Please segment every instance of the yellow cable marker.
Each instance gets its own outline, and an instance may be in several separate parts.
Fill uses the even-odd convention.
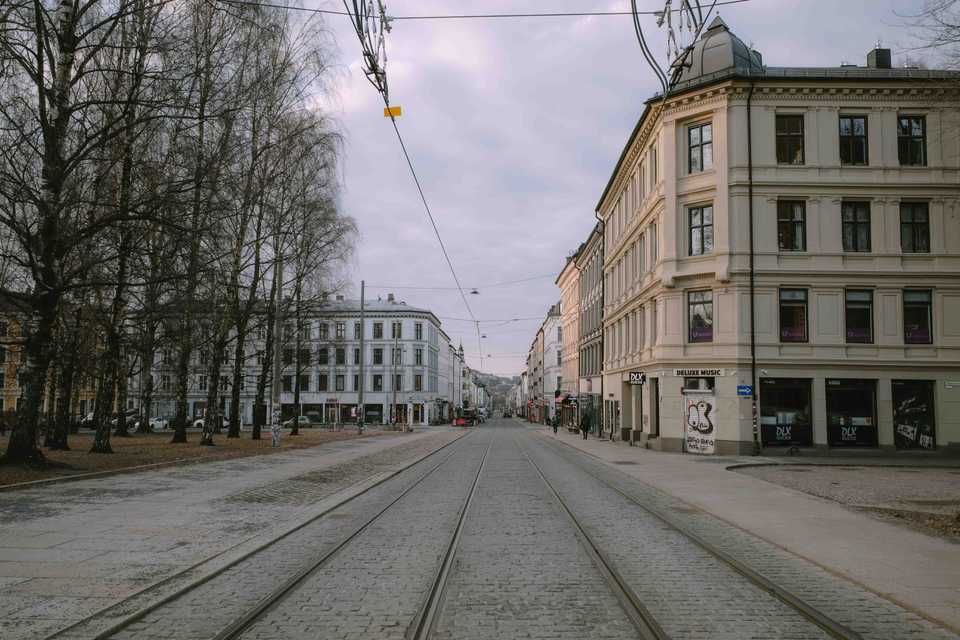
[[[384,117],[399,117],[402,115],[401,110],[401,106],[397,105],[398,106],[390,106],[384,108]]]

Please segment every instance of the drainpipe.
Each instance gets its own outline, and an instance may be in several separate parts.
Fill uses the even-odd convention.
[[[753,455],[760,455],[760,443],[758,429],[757,385],[756,341],[755,320],[755,260],[754,227],[753,178],[752,143],[752,98],[756,81],[751,81],[747,98],[748,186],[749,249],[749,280],[750,302],[750,334],[752,423]]]
[[[605,416],[604,372],[602,364],[605,354],[604,344],[605,338],[605,334],[603,325],[605,294],[605,276],[604,271],[605,249],[605,223],[600,217],[597,211],[595,211],[595,216],[598,221],[600,229],[600,284],[601,288],[600,341],[601,359],[600,382],[600,393],[601,397],[600,410],[600,418],[598,421],[598,437],[602,437],[602,429]],[[610,440],[614,441],[614,427],[611,423],[610,430]]]

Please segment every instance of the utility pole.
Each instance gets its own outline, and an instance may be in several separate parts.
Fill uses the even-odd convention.
[[[283,344],[281,313],[283,298],[283,256],[278,234],[277,248],[278,252],[278,260],[274,277],[278,278],[276,304],[274,311],[274,326],[275,344],[273,356],[273,374],[271,400],[271,412],[272,416],[271,425],[271,443],[274,447],[279,446],[279,436],[281,429],[281,356]]]
[[[358,434],[362,434],[364,425],[365,414],[364,395],[365,382],[364,371],[365,350],[364,346],[365,324],[365,281],[361,280],[361,285],[360,308],[360,332],[359,339],[360,351],[359,364],[358,413]]]
[[[392,321],[391,326],[391,330],[393,334],[394,342],[391,358],[392,362],[392,385],[393,389],[392,410],[392,424],[395,430],[398,424],[397,393],[397,378],[398,342],[398,334],[396,321]]]

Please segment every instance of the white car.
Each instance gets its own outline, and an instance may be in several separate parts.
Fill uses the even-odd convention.
[[[150,431],[158,432],[166,430],[170,428],[170,419],[163,417],[155,417],[149,421]]]
[[[193,427],[199,429],[204,429],[204,418],[201,418],[194,421]],[[226,429],[229,428],[229,422],[226,418],[222,417],[222,428]]]

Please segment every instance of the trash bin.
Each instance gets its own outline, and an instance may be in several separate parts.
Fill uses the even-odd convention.
[[[630,442],[630,437],[632,429],[629,427],[621,427],[621,440],[625,442]]]

